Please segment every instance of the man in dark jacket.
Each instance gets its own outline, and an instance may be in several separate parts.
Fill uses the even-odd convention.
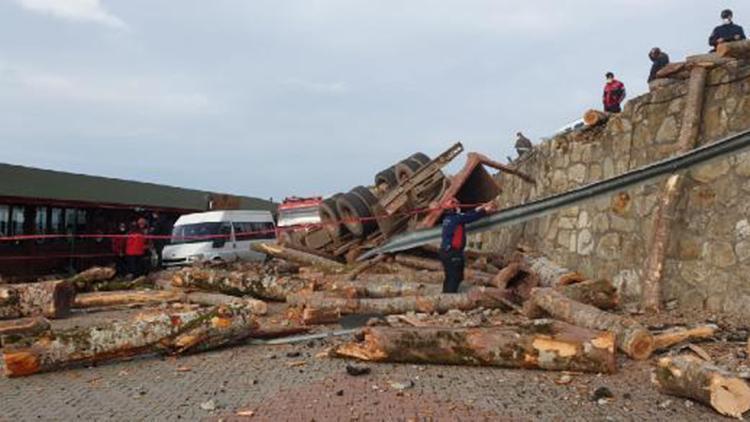
[[[607,81],[604,88],[603,99],[604,111],[612,113],[621,113],[621,102],[626,98],[626,93],[624,84],[615,78],[613,72],[609,72],[605,75]]]
[[[652,62],[652,66],[649,75],[648,82],[650,82],[657,78],[657,72],[666,66],[670,61],[669,56],[659,48],[655,46],[649,53],[649,57]]]
[[[533,146],[532,142],[520,132],[517,132],[517,139],[515,143],[515,148],[519,158],[526,154],[530,152]]]
[[[464,252],[466,244],[466,238],[465,225],[475,221],[494,211],[496,207],[491,202],[478,207],[474,211],[462,212],[459,204],[456,199],[451,199],[444,205],[445,213],[442,224],[442,236],[440,252],[440,257],[443,265],[445,276],[443,287],[443,293],[457,293],[460,284],[463,280],[465,263]]]
[[[733,23],[733,12],[728,9],[721,11],[721,19],[723,20],[723,24],[715,28],[709,38],[709,44],[713,49],[710,51],[715,51],[717,46],[722,43],[743,40],[747,38],[742,27]]]

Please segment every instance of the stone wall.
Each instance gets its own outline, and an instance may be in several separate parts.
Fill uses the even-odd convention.
[[[673,232],[666,262],[663,294],[666,301],[674,301],[682,307],[699,307],[717,311],[750,313],[750,152],[695,168],[688,172],[684,193],[678,205],[678,229]],[[535,187],[515,177],[501,174],[497,176],[504,189],[499,201],[502,207],[557,193],[646,165],[675,154],[688,83],[676,83],[629,101],[621,114],[613,118],[604,126],[556,137],[537,146],[533,153],[518,162],[516,167],[538,179]],[[476,239],[485,248],[507,253],[518,245],[525,245],[544,253],[565,266],[576,269],[590,277],[611,279],[617,285],[626,301],[640,300],[640,282],[650,243],[653,221],[664,180],[581,204],[523,224],[479,235]],[[750,65],[735,62],[710,71],[699,144],[704,144],[750,128]]]

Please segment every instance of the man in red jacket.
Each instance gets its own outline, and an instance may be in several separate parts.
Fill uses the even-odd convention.
[[[604,111],[612,113],[621,113],[621,104],[626,95],[624,84],[615,78],[613,72],[608,72],[606,75],[607,82],[604,89],[603,99]]]
[[[136,278],[143,275],[144,257],[146,250],[146,241],[143,230],[134,223],[133,223],[126,239],[126,245],[125,252],[128,271],[134,278]]]

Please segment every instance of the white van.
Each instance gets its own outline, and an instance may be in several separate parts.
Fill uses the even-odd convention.
[[[163,266],[170,266],[184,265],[202,261],[227,262],[238,260],[263,260],[266,255],[251,250],[250,244],[275,239],[275,227],[273,217],[269,211],[214,211],[184,215],[178,218],[174,226],[170,243],[163,250]]]

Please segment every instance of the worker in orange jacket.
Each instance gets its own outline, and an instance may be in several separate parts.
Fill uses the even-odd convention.
[[[134,223],[131,227],[126,239],[125,253],[128,272],[134,279],[144,274],[145,256],[147,248],[144,230]]]

